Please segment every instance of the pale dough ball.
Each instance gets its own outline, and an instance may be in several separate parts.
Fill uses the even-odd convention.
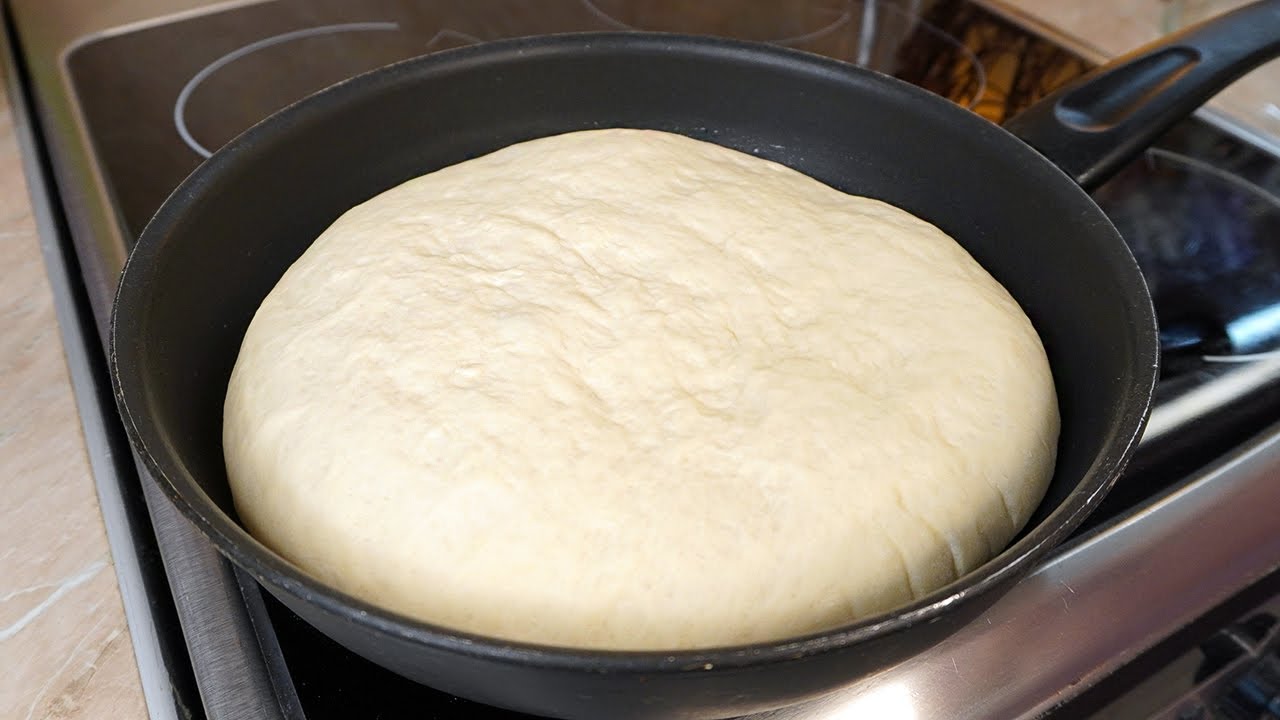
[[[439,625],[517,641],[608,649],[681,649],[766,641],[825,629],[900,605],[945,584],[997,554],[1029,519],[1053,471],[1059,420],[1049,365],[1037,334],[1014,300],[961,247],[934,226],[877,200],[850,196],[780,165],[681,135],[620,129],[572,133],[527,142],[406,182],[347,212],[290,268],[259,309],[244,339],[225,402],[225,455],[237,511],[253,535],[318,578],[368,602]]]

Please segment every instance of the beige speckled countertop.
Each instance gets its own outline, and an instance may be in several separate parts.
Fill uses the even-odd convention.
[[[0,669],[0,717],[9,720],[116,718],[126,720],[146,717],[144,701],[76,409],[25,183],[9,105],[0,97]]]
[[[0,99],[0,489],[0,704],[0,719],[144,718],[146,711],[78,418],[26,189],[8,105]],[[1158,36],[1163,3],[1158,0],[1063,2],[1056,0],[991,0],[1059,29],[1096,57],[1119,53]],[[1219,102],[1263,125],[1274,120],[1274,132],[1280,136],[1280,110],[1275,110],[1280,66],[1274,62],[1267,70],[1245,79]]]

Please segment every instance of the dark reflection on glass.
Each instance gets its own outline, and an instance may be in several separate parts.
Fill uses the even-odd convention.
[[[427,2],[411,0],[282,0],[155,26],[89,43],[70,54],[67,63],[97,154],[130,237],[135,236],[176,185],[210,153],[273,112],[347,77],[413,57],[490,40],[561,32],[639,30],[716,35],[763,41],[840,59],[894,75],[968,107],[978,108],[989,85],[983,62],[965,39],[954,34],[962,31],[986,53],[1021,53],[1047,44],[999,40],[1024,34],[956,0],[796,0],[784,3],[770,0],[473,0],[462,2]]]
[[[1215,357],[1255,353],[1280,348],[1280,199],[1252,181],[1202,160],[1164,149],[1152,149],[1094,195],[1131,247],[1147,279],[1160,320],[1166,376],[1197,367],[1206,355]]]

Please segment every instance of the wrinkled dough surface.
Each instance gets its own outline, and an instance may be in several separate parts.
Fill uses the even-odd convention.
[[[288,270],[253,318],[232,376],[225,405],[225,454],[237,511],[253,535],[329,584],[386,608],[450,628],[551,645],[619,649],[694,648],[762,641],[817,631],[898,606],[975,568],[1003,548],[1038,505],[1053,467],[1059,421],[1052,379],[1038,336],[1014,300],[955,241],[920,219],[879,201],[846,195],[778,164],[685,137],[652,131],[598,130],[537,139],[412,180],[349,210]]]

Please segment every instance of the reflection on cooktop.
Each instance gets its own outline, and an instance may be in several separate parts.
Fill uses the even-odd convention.
[[[717,0],[692,4],[678,0],[471,0],[465,3],[431,3],[408,0],[373,0],[359,4],[333,0],[287,0],[207,15],[111,37],[80,47],[68,57],[68,65],[98,153],[130,234],[137,234],[174,186],[204,158],[262,118],[314,92],[350,76],[411,57],[494,39],[559,32],[637,29],[717,35],[762,40],[857,63],[913,82],[967,107],[977,107],[988,89],[987,73],[977,54],[947,26],[949,14],[965,3],[910,0],[820,0],[782,4],[769,0]]]
[[[938,56],[938,48],[955,57],[947,62],[953,84],[962,84],[969,89],[963,97],[947,96],[969,108],[982,97],[986,85],[985,69],[973,51],[959,39],[921,15],[925,3],[907,0],[818,0],[784,3],[769,1],[709,0],[693,3],[682,0],[581,0],[586,7],[612,29],[718,35],[767,42],[839,59],[870,69],[915,80],[925,76],[908,68],[930,66],[918,61]]]
[[[1256,359],[1260,354],[1280,348],[1280,196],[1230,170],[1168,149],[1152,149],[1094,195],[1132,248],[1148,282],[1160,320],[1165,377],[1211,362]]]

